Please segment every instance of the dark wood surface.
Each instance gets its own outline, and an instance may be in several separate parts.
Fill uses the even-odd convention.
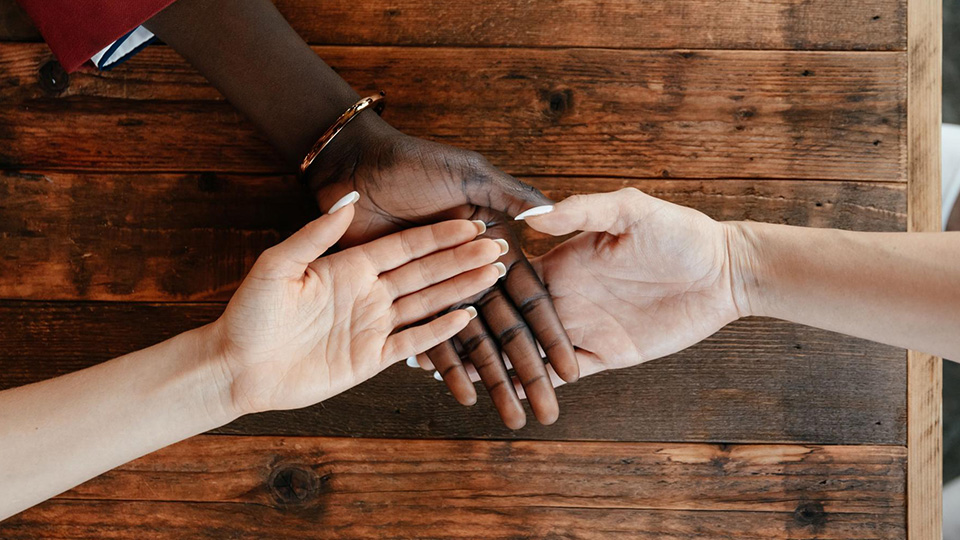
[[[676,355],[625,370],[598,375],[558,390],[562,413],[558,423],[547,428],[531,420],[524,429],[514,432],[503,427],[485,394],[473,408],[463,408],[426,372],[397,365],[388,373],[314,407],[296,411],[280,411],[245,417],[219,431],[226,433],[395,437],[671,441],[778,441],[839,444],[904,444],[905,366],[901,350],[788,323],[755,318],[732,324],[707,341]],[[0,373],[0,387],[11,387],[73,371],[156,342],[214,319],[223,310],[220,304],[49,303],[8,301],[0,303],[0,326],[6,329],[0,348],[5,367]]]
[[[737,322],[691,350],[632,369],[599,375],[558,390],[562,411],[558,425],[503,429],[485,396],[474,408],[462,408],[426,373],[401,367],[314,408],[245,417],[212,435],[195,438],[118,469],[0,525],[0,538],[32,538],[901,538],[905,537],[906,371],[903,351],[797,325],[758,319]],[[717,217],[858,230],[899,231],[907,229],[906,0],[785,0],[712,2],[707,0],[494,0],[489,2],[278,0],[277,5],[324,58],[361,92],[384,89],[390,93],[386,119],[412,134],[471,148],[555,197],[633,186]],[[54,82],[48,76],[52,55],[10,0],[0,0],[0,389],[74,371],[213,320],[258,253],[315,215],[317,209],[243,117],[168,47],[151,47],[112,72],[84,71]],[[524,231],[524,248],[535,255],[549,248],[551,240]]]
[[[319,47],[315,50],[362,93],[388,88],[390,104],[384,118],[408,133],[475,149],[513,175],[552,175],[699,178],[773,178],[882,181],[905,181],[904,52],[714,51],[361,47]],[[101,170],[280,172],[280,162],[252,128],[170,49],[153,46],[122,67],[107,73],[74,74],[62,92],[45,91],[37,82],[37,68],[50,58],[43,44],[0,44],[0,69],[7,71],[0,94],[7,105],[0,112],[0,167]]]
[[[361,538],[704,538],[902,538],[905,530],[905,449],[887,446],[743,445],[409,441],[207,436],[194,438],[122,467],[0,525],[0,535],[8,539],[57,538]]]
[[[388,3],[345,0],[325,1],[321,11],[309,0],[276,0],[276,4],[304,37],[312,43],[442,46],[447,45],[632,48],[866,50],[905,50],[905,0],[864,0],[857,2],[838,2],[831,0],[728,0],[721,2],[710,0],[616,0],[600,3],[588,0],[495,0],[483,2],[446,2],[442,0],[394,0]]]
[[[309,194],[291,177],[207,173],[185,174],[30,172],[0,171],[0,254],[0,298],[43,300],[178,301],[227,300],[260,252],[314,217],[318,211]],[[698,209],[718,219],[758,221],[859,230],[901,231],[906,225],[904,184],[898,183],[875,183],[769,180],[689,180],[537,177],[524,179],[558,200],[569,195],[634,186],[656,196]],[[517,227],[530,254],[545,253],[557,241],[524,227]]]
[[[359,2],[351,0],[326,0],[321,4],[311,0],[275,0],[277,7],[308,42],[319,44],[363,45],[588,47],[629,48],[867,50],[906,50],[906,0],[863,0],[854,3],[829,0],[728,0],[720,3],[712,0],[607,0],[601,4],[588,0],[490,0],[482,2],[452,2],[441,0],[402,0]],[[0,41],[40,41],[40,35],[13,0],[0,2]]]
[[[0,3],[0,40],[5,41],[40,41],[42,38],[39,32],[33,25],[29,18],[23,10],[15,0],[5,0]]]

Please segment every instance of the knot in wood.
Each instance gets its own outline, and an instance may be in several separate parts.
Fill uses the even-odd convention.
[[[69,76],[60,64],[55,60],[50,60],[40,67],[38,71],[38,83],[42,90],[49,94],[59,94],[66,90],[69,84]]]
[[[544,112],[549,118],[558,119],[566,114],[572,109],[573,103],[573,92],[569,89],[562,89],[545,92],[544,98],[547,103],[547,107]]]
[[[824,525],[827,519],[826,513],[822,504],[816,501],[806,501],[799,504],[794,513],[794,520],[801,525],[818,527]]]
[[[274,470],[268,480],[269,487],[278,502],[287,505],[302,505],[316,498],[320,490],[321,480],[312,470],[303,466],[295,465],[283,465]]]

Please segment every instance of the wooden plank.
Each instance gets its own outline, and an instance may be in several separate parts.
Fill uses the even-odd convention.
[[[912,540],[942,539],[942,409],[942,362],[940,358],[910,350],[907,355],[907,381],[908,405],[907,409],[908,467],[907,502],[909,531],[908,538]]]
[[[386,89],[390,103],[384,117],[405,132],[478,150],[511,174],[696,178],[716,177],[905,181],[904,114],[905,52],[822,53],[779,51],[659,51],[356,47],[318,47],[316,51],[362,92]],[[0,111],[0,166],[7,168],[82,169],[92,170],[280,172],[280,162],[241,117],[171,50],[153,46],[113,72],[75,74],[59,96],[35,83],[37,68],[50,58],[41,44],[0,44],[0,72],[5,75],[0,95],[9,104]]]
[[[855,3],[826,0],[774,0],[763,2],[736,1],[682,0],[666,3],[655,0],[611,0],[600,4],[587,0],[495,0],[484,2],[425,0],[384,0],[358,3],[347,0],[276,0],[277,7],[304,39],[315,44],[367,45],[583,47],[630,48],[874,50],[904,50],[906,46],[906,12],[904,0],[867,0]],[[0,41],[41,41],[39,34],[13,0],[0,0]]]
[[[941,231],[941,161],[940,157],[942,5],[938,0],[910,0],[908,7],[908,100],[907,105],[908,167],[908,199],[909,231]],[[913,540],[939,539],[942,535],[942,404],[942,364],[939,358],[910,350],[907,356],[908,388],[908,482],[907,487],[908,539]]]
[[[906,20],[903,0],[869,0],[855,3],[830,0],[776,0],[761,2],[742,0],[719,2],[708,0],[680,0],[668,3],[657,0],[613,0],[600,3],[590,0],[496,0],[484,2],[429,0],[397,0],[356,3],[349,0],[326,0],[319,8],[314,0],[277,0],[278,8],[305,39],[312,43],[370,45],[584,47],[627,48],[882,50],[905,49]]]
[[[319,212],[311,195],[292,177],[242,177],[209,173],[172,175],[80,174],[49,173],[0,173],[0,283],[0,296],[30,299],[161,300],[228,299],[260,253],[314,217]]]
[[[697,536],[736,538],[902,538],[905,525],[904,506],[905,449],[901,447],[753,445],[436,441],[199,436],[121,467],[1,524],[3,538],[146,538],[175,537],[208,538],[546,538],[675,538]]]
[[[40,41],[42,38],[39,32],[34,26],[27,15],[15,0],[0,0],[0,41]]]
[[[200,174],[84,174],[58,172],[26,173],[0,171],[0,292],[2,298],[41,300],[176,301],[228,300],[260,252],[313,218],[317,211],[311,196],[291,177]],[[530,182],[558,199],[577,193],[614,190],[629,185],[665,199],[702,210],[717,219],[766,221],[796,225],[884,231],[905,230],[906,193],[904,184],[766,180],[761,182],[734,180],[638,180],[607,178],[528,178]],[[527,253],[542,254],[555,244],[557,240],[519,226]]]
[[[833,538],[852,539],[903,539],[903,529],[896,508],[885,514],[840,514],[822,522],[820,508],[814,505],[790,513],[752,512],[678,511],[531,507],[459,508],[384,505],[342,506],[278,511],[258,506],[216,503],[166,502],[58,501],[54,500],[0,525],[8,540],[59,539],[105,538],[119,540],[185,538],[218,540],[223,538],[332,539],[409,539],[466,538],[482,540],[534,540],[544,538],[562,538],[570,540],[724,538],[767,540],[780,538],[821,540],[824,530]]]
[[[403,438],[465,438],[749,442],[788,442],[830,444],[905,444],[906,368],[902,350],[771,319],[747,319],[730,325],[701,344],[673,356],[629,369],[596,375],[557,390],[562,412],[558,423],[547,428],[533,421],[515,433],[504,427],[484,391],[475,407],[463,408],[426,372],[400,365],[350,391],[311,408],[247,416],[222,429],[223,433],[355,436]],[[215,319],[222,312],[221,304],[47,303],[0,301],[0,388],[12,387],[70,372],[152,344]]]

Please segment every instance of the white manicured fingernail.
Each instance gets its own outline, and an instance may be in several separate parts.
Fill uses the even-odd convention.
[[[497,262],[492,265],[497,269],[499,276],[499,278],[503,278],[506,274],[507,272],[506,268],[504,264],[499,262]]]
[[[472,320],[477,317],[477,312],[476,308],[472,306],[469,306],[465,308],[465,310],[470,316],[470,320]]]
[[[345,207],[358,201],[360,197],[359,193],[357,191],[353,191],[343,197],[339,200],[332,206],[328,212],[328,214],[332,214]]]
[[[410,356],[406,361],[406,365],[411,368],[418,368],[420,367],[418,362],[415,356]]]
[[[433,378],[437,380],[438,381],[443,381],[443,379],[439,372],[440,371],[434,371],[433,376]]]
[[[509,252],[509,245],[506,239],[495,239],[494,242],[500,246],[500,250],[501,250],[500,254],[501,256]]]
[[[487,229],[486,223],[484,221],[480,220],[473,220],[472,223],[477,227],[478,231],[478,235],[485,233]]]
[[[553,211],[555,205],[543,205],[545,206],[540,206],[529,209],[521,213],[515,217],[515,220],[522,221],[529,217],[541,215],[549,213]]]

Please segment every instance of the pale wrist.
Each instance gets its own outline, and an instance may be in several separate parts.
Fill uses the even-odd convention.
[[[192,363],[196,383],[203,409],[203,413],[208,415],[212,424],[218,427],[226,424],[247,413],[235,404],[233,388],[233,376],[229,370],[220,336],[218,321],[212,323],[185,333],[183,337],[188,339],[196,361]]]
[[[731,295],[739,317],[758,316],[766,316],[764,292],[765,275],[762,257],[762,235],[754,222],[724,222],[727,257],[731,279]]]

